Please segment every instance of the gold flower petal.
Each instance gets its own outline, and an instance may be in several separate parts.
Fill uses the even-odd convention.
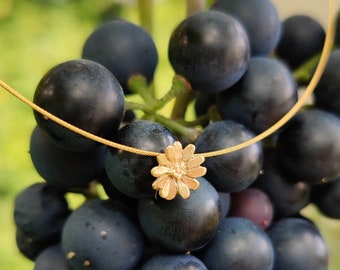
[[[190,144],[186,146],[183,150],[183,161],[188,161],[192,158],[195,151],[195,146],[192,144]]]
[[[190,195],[190,191],[188,186],[181,181],[179,181],[177,182],[178,188],[178,193],[182,198],[187,199]]]
[[[204,167],[198,166],[200,167],[193,168],[188,170],[187,173],[188,176],[193,178],[200,177],[206,174],[206,168]]]
[[[171,177],[168,177],[166,182],[165,183],[164,187],[159,190],[159,195],[163,198],[167,200],[171,200],[174,199],[177,193],[178,188],[177,187],[176,181],[173,181]]]
[[[165,150],[165,154],[167,158],[169,161],[170,162],[173,164],[176,162],[176,156],[175,149],[173,145],[168,146]]]
[[[182,176],[181,181],[189,187],[190,189],[195,190],[199,188],[200,184],[201,183],[197,180],[193,178],[185,176]]]
[[[174,144],[167,147],[164,154],[160,154],[156,157],[159,165],[152,168],[151,174],[157,178],[152,185],[152,188],[159,192],[159,196],[168,200],[172,200],[178,194],[185,199],[190,196],[190,189],[195,190],[199,188],[200,184],[201,183],[194,178],[203,176],[206,172],[206,167],[199,166],[204,162],[204,157],[199,155],[194,155],[195,146],[191,144],[187,145],[183,150],[181,143],[177,141]]]
[[[170,167],[174,164],[172,163],[168,160],[168,159],[165,154],[161,154],[157,156],[157,160],[160,166],[163,166]]]
[[[155,180],[152,185],[152,188],[156,190],[159,190],[163,188],[165,184],[169,177],[167,174],[164,174],[162,175]]]
[[[191,169],[199,166],[204,162],[205,158],[202,156],[196,156],[192,157],[189,161],[188,159],[187,165],[188,169]]]
[[[177,141],[173,144],[175,153],[176,157],[175,155],[176,162],[178,162],[182,161],[183,157],[183,151],[182,144],[178,141]]]
[[[170,168],[165,166],[155,166],[157,167],[153,167],[151,170],[151,174],[155,177],[158,177],[164,174],[167,174],[170,170]]]

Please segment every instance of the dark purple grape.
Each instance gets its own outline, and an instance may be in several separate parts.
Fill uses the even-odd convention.
[[[216,102],[218,111],[223,119],[230,119],[242,123],[256,133],[260,133],[266,130],[283,117],[294,105],[297,102],[298,96],[296,83],[290,70],[279,60],[266,57],[254,57],[250,59],[248,67],[243,77],[232,87],[222,92],[217,94]]]
[[[220,198],[221,206],[221,215],[222,217],[226,217],[229,212],[230,208],[231,201],[231,197],[230,193],[225,192],[221,192],[219,191],[218,193]]]
[[[82,58],[88,59],[99,63],[103,65],[111,71],[123,87],[125,93],[129,93],[128,86],[127,86],[129,78],[134,75],[141,75],[145,77],[148,82],[152,81],[158,60],[158,55],[156,47],[152,38],[143,28],[130,22],[122,20],[112,20],[101,25],[92,32],[85,42],[82,53]]]
[[[285,171],[295,177],[296,181],[301,181],[309,183],[317,183],[330,181],[340,176],[340,142],[339,138],[340,130],[340,118],[328,112],[321,110],[312,108],[303,110],[298,113],[294,117],[282,131],[278,136],[277,145],[277,158],[280,165]]]
[[[191,192],[190,197],[185,199],[179,196],[172,200],[167,200],[160,198],[146,198],[140,199],[138,210],[138,215],[141,226],[145,234],[150,241],[161,246],[167,250],[173,252],[181,253],[198,250],[205,246],[215,235],[221,216],[221,207],[218,193],[208,181],[201,177],[197,179],[200,183],[200,187],[196,190]]]
[[[72,188],[87,188],[91,180],[95,180],[98,175],[104,170],[104,163],[105,147],[101,146],[85,152],[77,152],[65,150],[56,146],[48,138],[37,125],[34,129],[31,135],[30,144],[30,156],[35,169],[47,183],[58,187],[67,189]]]
[[[340,49],[336,49],[331,52],[327,64],[318,84],[317,85],[314,92],[315,101],[315,105],[319,108],[329,111],[336,114],[340,116],[340,86],[339,88],[340,82]]]
[[[62,249],[69,263],[74,270],[87,269],[105,270],[118,269],[133,269],[138,263],[142,255],[144,245],[144,241],[142,233],[139,228],[138,223],[129,213],[129,209],[123,204],[117,201],[111,200],[102,200],[96,199],[85,203],[74,211],[70,216],[66,222],[62,234]]]
[[[202,11],[194,14],[183,20],[174,30],[170,38],[168,49],[168,56],[171,64],[175,72],[185,77],[190,83],[194,90],[205,93],[213,93],[223,91],[238,81],[244,73],[248,64],[249,56],[249,43],[247,34],[241,24],[234,18],[221,12],[213,11]]]
[[[275,251],[274,270],[285,270],[289,269],[300,270],[326,270],[328,265],[328,250],[325,242],[315,225],[303,218],[285,218],[274,223],[272,227],[267,230],[267,232],[272,242]]]
[[[32,238],[28,236],[24,233],[18,228],[16,226],[16,230],[15,237],[16,245],[20,253],[26,258],[34,262],[37,257],[42,251],[50,246],[57,244],[60,240],[60,236],[52,237],[42,240],[32,240]]]
[[[207,268],[203,263],[203,262],[193,255],[187,254],[160,254],[152,257],[139,269],[142,270],[158,270],[162,269],[171,270],[207,270]]]
[[[69,265],[60,245],[61,244],[56,244],[45,249],[38,255],[35,261],[34,268],[33,270],[72,270],[71,266]]]
[[[337,13],[336,17],[335,28],[336,26],[335,33],[335,37],[334,44],[336,48],[339,48],[340,46],[340,8]]]
[[[316,205],[323,215],[331,218],[340,219],[340,178],[338,178],[333,181],[323,184],[311,185],[311,201]]]
[[[229,192],[236,192],[246,188],[252,184],[259,174],[262,166],[262,147],[260,143],[255,143],[245,148],[231,153],[207,158],[203,164],[207,169],[206,179],[213,184],[218,191]],[[233,121],[226,120],[214,122],[207,126],[196,140],[195,144],[197,153],[201,153],[218,150],[233,146],[246,141],[254,137],[254,133],[243,125]]]
[[[121,192],[130,197],[137,198],[148,196],[152,196],[156,193],[151,184],[155,181],[155,179],[150,172],[153,167],[158,165],[156,158],[140,155],[119,150],[109,147],[106,153],[105,164],[107,175],[114,186]],[[171,145],[176,141],[176,137],[166,128],[162,125],[155,122],[144,120],[139,120],[126,125],[118,131],[113,139],[115,142],[140,149],[158,152],[163,152],[167,146]]]
[[[211,106],[215,105],[215,94],[205,93],[197,93],[194,102],[194,109],[196,117],[202,116],[206,115],[211,107]],[[209,120],[205,121],[207,122],[200,124],[203,126],[207,126],[205,125],[209,124]]]
[[[298,67],[311,58],[322,51],[323,46],[325,38],[325,31],[322,25],[315,19],[309,16],[300,14],[298,15],[294,15],[287,18],[282,22],[282,32],[280,40],[276,48],[275,52],[277,56],[285,61],[290,67],[294,69]]]
[[[236,17],[244,26],[248,35],[251,49],[251,53],[253,56],[258,55],[267,55],[276,47],[281,35],[281,21],[277,9],[270,0],[217,0],[211,7],[212,10],[219,10]]]
[[[136,269],[140,270],[142,266],[146,263],[154,256],[162,254],[168,254],[168,252],[162,247],[158,245],[156,245],[145,239],[145,245],[143,251],[142,257],[137,266]]]
[[[265,229],[270,226],[273,218],[274,213],[274,207],[268,195],[264,192],[259,189],[255,188],[247,188],[247,189],[231,194],[231,203],[228,215],[230,217],[241,217],[246,218],[250,220],[260,228]]]
[[[132,110],[126,110],[122,121],[124,123],[129,123],[134,121],[135,119],[136,121],[136,116],[134,111]]]
[[[264,231],[249,220],[241,217],[229,217],[221,220],[217,234],[209,245],[205,247],[202,253],[199,257],[207,267],[210,270],[230,269],[237,270],[259,270],[269,270],[273,269],[274,253],[270,239]]]
[[[62,191],[54,186],[44,183],[34,183],[23,190],[15,196],[14,207],[14,217],[15,225],[28,237],[33,241],[42,241],[59,237],[60,233],[65,222],[70,213],[67,202]]]
[[[111,199],[120,201],[133,208],[136,209],[138,204],[138,199],[126,195],[118,190],[112,183],[108,177],[105,170],[98,176],[98,181],[102,186],[106,195]]]
[[[268,149],[264,153],[264,160],[263,171],[255,181],[252,186],[261,190],[268,195],[274,207],[274,213],[275,219],[286,217],[298,214],[300,210],[301,210],[309,204],[310,189],[310,185],[304,182],[297,182],[294,177],[290,176],[286,173],[283,173],[277,166],[276,154],[275,150]]]
[[[34,102],[39,106],[67,122],[96,135],[110,140],[119,127],[124,114],[124,95],[121,86],[114,76],[103,66],[97,63],[86,60],[71,60],[53,67],[43,76],[36,89],[34,96]],[[35,111],[34,115],[39,127],[46,133],[54,144],[63,149],[75,151],[87,151],[98,146],[99,144],[57,124]]]

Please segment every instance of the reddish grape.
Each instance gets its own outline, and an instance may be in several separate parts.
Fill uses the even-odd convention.
[[[239,192],[231,194],[231,204],[228,216],[244,217],[252,221],[261,228],[266,229],[271,224],[273,217],[273,205],[268,196],[268,195],[259,189],[255,188],[248,188]]]

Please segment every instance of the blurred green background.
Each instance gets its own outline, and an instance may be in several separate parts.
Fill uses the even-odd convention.
[[[83,43],[87,37],[101,22],[119,16],[139,24],[138,9],[137,1],[131,0],[97,0],[0,0],[0,78],[17,90],[27,98],[32,99],[36,85],[47,70],[53,66],[67,60],[80,58]],[[34,127],[35,123],[31,109],[0,88],[0,259],[0,269],[11,270],[24,270],[33,269],[33,263],[21,255],[16,247],[15,238],[15,230],[12,215],[14,199],[17,193],[32,183],[42,180],[33,167],[28,154],[30,134]],[[155,85],[160,94],[169,88],[172,80],[173,72],[166,57],[168,40],[173,28],[185,17],[185,0],[155,0],[153,16],[153,37],[157,46],[160,57],[155,79]],[[336,254],[340,241],[340,221],[328,219],[319,214],[315,208],[309,206],[303,212],[317,224],[329,247],[330,253],[330,270],[340,269],[340,257]],[[315,5],[310,3],[315,1],[293,1],[309,3],[301,7],[314,6],[318,17],[325,26],[326,16],[326,1],[316,1]],[[286,16],[292,12],[303,12],[288,1],[272,1],[278,4],[278,9],[282,17]],[[303,13],[314,12],[308,10]]]

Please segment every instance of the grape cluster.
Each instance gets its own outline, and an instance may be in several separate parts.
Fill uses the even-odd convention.
[[[328,251],[325,241],[313,221],[302,215],[301,210],[309,204],[315,204],[323,214],[332,218],[340,218],[339,198],[340,194],[340,113],[339,109],[340,95],[340,50],[335,46],[311,103],[303,107],[288,123],[264,140],[227,154],[206,157],[202,164],[208,172],[201,177],[202,167],[195,167],[200,159],[189,160],[188,153],[194,148],[198,154],[228,148],[250,140],[280,120],[298,101],[299,89],[310,81],[317,62],[309,62],[321,53],[325,33],[321,25],[312,18],[298,14],[281,22],[276,9],[269,0],[218,0],[209,9],[194,13],[180,22],[169,38],[168,57],[176,75],[171,90],[162,98],[155,98],[150,91],[158,59],[158,52],[152,38],[142,27],[121,19],[108,22],[96,28],[84,43],[81,59],[69,60],[50,69],[42,78],[35,91],[34,102],[42,108],[73,125],[102,138],[134,148],[165,154],[156,157],[139,154],[108,146],[62,126],[39,112],[33,112],[37,124],[32,132],[29,151],[34,167],[44,180],[27,187],[16,196],[14,203],[14,215],[17,245],[22,254],[34,262],[34,270],[58,269],[63,270],[95,269],[100,270],[127,269],[246,269],[250,270],[283,269],[328,269]],[[184,94],[189,95],[195,111],[196,121],[188,121],[183,118],[162,116],[157,111],[174,98],[178,100]],[[75,208],[70,207],[67,194],[83,193],[85,201]],[[158,188],[154,187],[155,176],[150,172],[160,163],[157,173],[162,169],[170,175],[157,178]],[[186,198],[178,196],[171,200],[160,195],[172,193],[171,187],[176,187],[179,195],[191,191]],[[139,94],[145,103],[130,102],[129,97]],[[195,145],[183,150],[183,157],[178,155],[179,140],[185,146]],[[308,78],[296,76],[301,67],[308,70]],[[183,159],[192,164],[177,163]]]

